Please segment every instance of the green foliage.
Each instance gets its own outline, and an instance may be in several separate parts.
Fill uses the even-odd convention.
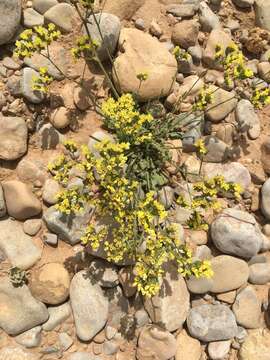
[[[45,67],[43,67],[39,69],[39,76],[34,76],[33,79],[33,90],[41,91],[42,92],[47,93],[49,90],[49,85],[52,83],[53,79],[48,73],[48,69]]]

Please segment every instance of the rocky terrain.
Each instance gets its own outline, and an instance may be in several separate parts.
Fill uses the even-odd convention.
[[[62,153],[64,139],[72,139],[91,148],[90,135],[102,133],[100,117],[93,109],[86,90],[82,91],[72,81],[82,72],[82,63],[73,61],[70,50],[73,37],[80,32],[73,7],[69,1],[47,0],[0,0],[0,289],[0,360],[136,360],[270,360],[270,306],[269,302],[270,258],[270,106],[257,110],[246,97],[238,98],[234,96],[243,90],[236,86],[226,88],[222,71],[215,63],[216,44],[226,47],[234,40],[246,56],[248,66],[256,76],[249,81],[260,81],[261,90],[269,88],[270,78],[270,0],[109,0],[95,4],[100,17],[100,25],[104,35],[98,53],[105,65],[108,58],[106,46],[115,54],[113,80],[122,92],[135,92],[140,88],[140,101],[144,103],[160,97],[166,109],[170,110],[182,94],[190,92],[181,105],[181,112],[189,112],[196,96],[206,83],[219,90],[214,93],[214,105],[195,127],[187,125],[176,161],[187,169],[189,184],[195,181],[201,165],[194,146],[198,139],[204,138],[207,150],[201,169],[205,176],[223,175],[226,181],[240,184],[243,189],[241,200],[237,203],[230,199],[223,199],[223,211],[209,220],[209,231],[189,229],[186,225],[187,210],[172,203],[177,190],[168,186],[169,199],[164,200],[167,208],[181,226],[182,237],[191,248],[196,258],[210,261],[214,274],[211,278],[183,278],[177,273],[167,274],[160,292],[151,299],[143,299],[133,284],[133,273],[129,266],[120,266],[109,263],[98,253],[93,256],[84,252],[80,239],[90,216],[89,208],[69,221],[54,207],[60,187],[47,170],[48,163]],[[13,56],[15,40],[24,29],[53,22],[62,32],[61,40],[52,45],[51,55],[58,68],[38,54],[22,61]],[[109,93],[108,84],[103,74],[94,67],[85,68],[85,80],[88,89],[94,90],[99,100],[106,99]],[[33,90],[32,79],[43,65],[54,79],[49,95]],[[172,54],[174,46],[180,46],[189,56],[179,65]],[[138,72],[147,70],[149,78],[141,84],[137,77]],[[95,38],[100,36],[93,21],[88,29]],[[21,269],[12,278],[10,268]],[[22,276],[27,276],[28,283],[21,285]]]

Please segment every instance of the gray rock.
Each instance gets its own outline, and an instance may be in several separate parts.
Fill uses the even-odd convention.
[[[270,282],[270,263],[256,263],[249,266],[249,282],[253,284],[259,285],[263,285],[269,282]]]
[[[5,201],[3,189],[1,183],[0,185],[0,218],[4,217],[5,216],[7,211]]]
[[[257,295],[256,291],[250,285],[239,292],[233,305],[232,309],[236,318],[237,323],[245,328],[251,329],[255,329],[260,327],[261,323],[260,324],[261,316],[261,308],[262,304]]]
[[[0,220],[0,248],[8,258],[12,265],[21,269],[27,269],[34,265],[41,257],[41,250],[34,244],[32,240],[29,236],[25,234],[20,223],[16,221],[12,221],[11,219]]]
[[[177,17],[186,18],[191,17],[195,14],[196,10],[196,6],[193,4],[171,4],[173,5],[168,5],[166,8],[167,13],[171,14]]]
[[[241,8],[248,8],[252,7],[253,3],[254,5],[254,0],[233,0],[233,3],[237,6]]]
[[[69,303],[65,303],[59,306],[49,307],[48,306],[49,318],[42,326],[43,331],[51,331],[55,329],[58,325],[62,324],[65,320],[69,318],[71,314],[71,308]]]
[[[51,207],[46,211],[44,213],[43,218],[49,230],[58,235],[60,239],[61,239],[72,245],[79,243],[81,238],[84,233],[85,226],[87,225],[91,216],[91,209],[85,209],[84,213],[73,216],[66,215],[62,214],[57,210],[53,207]]]
[[[21,67],[21,65],[12,58],[7,56],[3,60],[3,65],[8,69],[15,70],[19,70]]]
[[[43,236],[43,241],[49,245],[54,246],[56,246],[58,242],[58,238],[56,234],[50,233],[45,233]]]
[[[113,340],[109,340],[111,341],[105,341],[104,345],[103,343],[103,348],[104,354],[108,355],[112,355],[116,353],[117,352],[119,348],[119,344],[117,344],[117,342]]]
[[[101,61],[109,60],[114,54],[116,49],[120,33],[121,28],[121,24],[120,20],[117,16],[107,13],[104,12],[95,14],[96,19],[99,24],[100,32],[92,14],[88,19],[88,29],[92,39],[96,40],[100,44],[97,51],[99,57]]]
[[[37,326],[15,337],[15,341],[19,344],[27,348],[31,348],[39,346],[41,342],[41,330],[42,330],[41,326]]]
[[[0,45],[8,43],[14,36],[20,24],[22,4],[21,5],[21,0],[2,0],[0,3]]]
[[[7,160],[15,160],[19,158],[25,154],[27,150],[27,139],[28,131],[27,126],[23,118],[17,117],[10,117],[0,116],[0,159]]]
[[[107,324],[108,325],[115,328],[119,328],[121,324],[121,319],[127,315],[129,307],[129,303],[128,299],[124,296],[123,292],[120,286],[118,286],[113,288],[109,288],[105,290],[105,295],[108,300],[109,304],[109,314]]]
[[[57,0],[33,0],[33,8],[38,12],[41,14],[43,14],[52,7],[59,3],[58,2]]]
[[[212,258],[212,254],[211,250],[208,246],[204,245],[200,245],[202,246],[198,246],[195,252],[194,257],[201,260],[210,260]]]
[[[42,197],[46,204],[53,205],[57,203],[57,196],[60,191],[61,191],[61,187],[57,181],[53,179],[47,179],[44,185],[43,190]]]
[[[204,294],[208,292],[209,292],[213,285],[213,280],[210,278],[203,277],[201,278],[196,278],[195,276],[191,276],[187,281],[187,285],[188,289],[191,293],[198,294]]]
[[[66,333],[62,332],[60,333],[59,334],[59,340],[60,346],[62,351],[65,351],[69,349],[72,345],[73,343],[73,339]]]
[[[198,45],[194,45],[196,46],[190,46],[187,51],[188,51],[188,53],[192,56],[193,60],[195,63],[199,63],[201,61],[202,57],[202,48]]]
[[[96,157],[100,157],[100,155],[97,149],[96,148],[97,143],[100,141],[107,140],[111,142],[114,142],[112,135],[102,130],[97,130],[99,131],[94,132],[90,138],[88,143],[88,147],[92,154]]]
[[[202,28],[203,31],[210,32],[213,30],[221,29],[222,27],[218,17],[208,6],[206,2],[202,1],[199,6],[199,14],[200,12],[199,20],[201,24]]]
[[[260,204],[261,210],[263,214],[267,220],[270,220],[270,179],[268,179],[263,185],[261,191],[261,202]]]
[[[45,305],[34,298],[26,285],[19,287],[14,287],[8,278],[2,278],[0,286],[0,301],[1,309],[5,309],[5,311],[0,313],[0,326],[4,331],[10,335],[18,335],[43,323],[48,319],[48,312]]]
[[[183,150],[187,152],[192,151],[194,151],[195,147],[194,145],[195,143],[202,135],[205,123],[204,120],[204,116],[203,114],[197,115],[195,113],[184,117],[184,119],[180,122],[179,122],[184,129],[183,139],[182,137]]]
[[[92,281],[97,283],[102,287],[109,288],[117,286],[119,283],[117,268],[116,266],[107,262],[103,260],[95,260],[91,262],[89,269],[89,273],[92,279]]]
[[[9,346],[11,347],[5,347],[0,350],[0,360],[38,360],[39,358],[39,356],[35,354],[27,352],[26,352],[22,349],[19,347]]]
[[[70,295],[71,305],[74,317],[76,329],[76,333],[79,338],[84,341],[90,341],[105,325],[108,318],[109,303],[98,284],[92,284],[85,271],[80,271],[72,278],[70,289]]]
[[[34,70],[30,68],[24,68],[23,71],[21,81],[21,92],[25,99],[32,103],[37,104],[41,103],[44,99],[44,94],[40,91],[35,90],[33,89],[34,83],[34,79],[39,77],[39,73]]]
[[[229,352],[231,344],[231,341],[229,340],[225,341],[223,341],[213,342],[209,343],[208,348],[208,353],[211,360],[222,360],[226,357]]]
[[[236,113],[236,119],[242,132],[249,132],[253,130],[252,134],[254,131],[254,128],[259,129],[259,135],[260,133],[260,122],[259,118],[254,109],[253,105],[249,101],[245,99],[241,99],[238,103],[237,105],[235,115]]]
[[[23,22],[24,26],[28,28],[32,28],[35,26],[43,26],[44,24],[44,17],[32,8],[27,8],[23,13]]]
[[[144,326],[150,323],[150,319],[147,313],[144,309],[139,309],[135,314],[136,326],[139,328]]]
[[[141,18],[137,19],[136,19],[135,23],[135,27],[140,30],[145,30],[145,24],[143,19]]]
[[[42,221],[39,219],[28,219],[30,220],[26,220],[23,225],[23,229],[26,234],[32,236],[36,235],[41,228],[42,224]]]
[[[42,126],[38,132],[39,138],[39,144],[41,148],[41,149],[46,150],[55,149],[59,143],[63,142],[64,141],[64,137],[59,131],[55,129],[53,125],[49,124],[44,124],[46,125]]]
[[[213,222],[211,226],[211,236],[214,244],[218,249],[224,253],[246,258],[248,259],[257,254],[261,247],[263,237],[260,229],[255,219],[251,214],[232,208],[230,209],[226,209],[221,213],[218,216]]]
[[[54,6],[49,8],[44,14],[45,22],[50,23],[54,23],[62,32],[67,33],[71,32],[73,29],[74,25],[76,21],[76,12],[73,6],[69,4],[65,3],[59,3],[61,4],[57,4]]]
[[[234,315],[231,310],[227,306],[223,305],[202,305],[192,308],[188,316],[187,321],[188,330],[192,336],[202,341],[207,342],[218,341],[232,339],[237,333],[237,326]]]
[[[255,0],[255,8],[254,6],[255,13],[255,17],[256,25],[266,30],[270,31],[270,5],[269,1],[261,0]]]
[[[204,160],[204,161],[208,162],[219,163],[224,162],[228,159],[229,153],[229,149],[226,143],[225,143],[214,136],[207,136],[205,139],[205,144],[207,151],[207,153],[203,156]]]

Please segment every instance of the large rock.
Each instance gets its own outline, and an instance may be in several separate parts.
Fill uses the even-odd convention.
[[[63,240],[72,245],[79,243],[81,238],[84,234],[85,229],[91,217],[91,210],[87,209],[82,213],[75,216],[76,217],[62,214],[54,207],[50,207],[46,212],[44,212],[43,218],[49,230],[56,234]]]
[[[87,26],[92,39],[96,40],[99,44],[97,51],[100,60],[102,61],[110,59],[110,57],[113,58],[117,45],[120,33],[121,23],[118,17],[114,15],[107,13],[103,12],[101,13],[95,14],[96,21],[92,14],[88,19]],[[98,20],[99,28],[96,24]]]
[[[37,215],[41,212],[42,208],[40,202],[30,189],[25,183],[15,180],[8,180],[10,181],[3,182],[3,186],[8,214],[16,219],[20,220],[24,220]]]
[[[252,215],[243,211],[231,208],[232,209],[226,209],[221,213],[218,216],[213,222],[211,226],[211,236],[214,244],[218,249],[224,253],[246,258],[248,259],[257,254],[261,247],[263,240],[263,236],[255,219]]]
[[[8,258],[13,267],[18,267],[25,270],[29,268],[35,264],[39,260],[41,256],[41,250],[33,242],[31,237],[25,234],[21,225],[19,222],[10,219],[0,220],[0,248],[5,254]]]
[[[175,358],[175,360],[188,360],[186,359],[193,360],[200,360],[202,351],[201,345],[199,341],[189,336],[185,330],[182,330],[180,334],[178,335],[176,339],[177,343],[177,348]]]
[[[260,324],[261,316],[261,306],[262,306],[261,302],[257,296],[256,292],[250,285],[239,292],[233,305],[232,309],[235,315],[237,323],[245,328],[251,329],[255,329],[260,327],[261,323]]]
[[[85,271],[80,271],[72,278],[70,289],[70,295],[71,305],[74,317],[77,336],[83,341],[89,341],[104,327],[107,321],[108,315],[109,302],[104,295],[101,288],[98,284],[92,284],[91,280]]]
[[[120,32],[119,44],[120,48],[123,52],[117,57],[114,63],[115,71],[113,74],[115,84],[122,93],[130,92],[131,93],[139,93],[140,100],[144,101],[168,95],[172,88],[177,70],[177,63],[175,58],[167,49],[165,45],[160,43],[157,39],[139,30],[125,28]],[[142,72],[147,72],[148,76],[147,80],[142,82],[140,87],[140,82],[137,78],[137,75]]]
[[[270,177],[263,185],[261,191],[261,201],[260,205],[262,213],[263,213],[267,220],[270,220]]]
[[[28,352],[25,352],[22,348],[18,347],[13,347],[9,346],[11,347],[6,347],[0,350],[0,360],[38,360],[39,356],[36,354]]]
[[[234,92],[229,92],[225,90],[212,85],[212,86],[209,87],[209,90],[212,94],[212,100],[207,109],[206,110],[206,115],[209,120],[215,123],[220,121],[222,120],[230,113],[234,110],[237,104],[237,100]]]
[[[268,330],[264,329],[260,329],[256,330],[250,331],[244,342],[241,347],[239,354],[239,360],[267,360],[269,359],[270,337],[270,333]]]
[[[15,160],[19,158],[25,154],[27,150],[27,137],[28,133],[27,126],[23,118],[17,117],[10,117],[0,116],[0,159],[7,160]]]
[[[20,24],[21,14],[22,7],[21,0],[1,0],[0,5],[0,45],[4,44],[10,41],[14,36]]]
[[[103,10],[107,12],[115,15],[118,16],[121,20],[126,19],[126,20],[130,19],[139,8],[144,4],[145,0],[112,0],[108,1],[104,0],[104,6]]]
[[[45,22],[50,23],[54,23],[62,32],[67,33],[71,32],[76,24],[76,12],[73,6],[69,4],[65,3],[60,3],[48,9],[44,14]]]
[[[175,356],[176,350],[176,341],[173,335],[168,332],[156,326],[150,325],[143,328],[140,334],[138,341],[138,345],[136,354],[136,358],[139,360],[153,359],[158,360],[168,360]]]
[[[190,312],[187,319],[187,323],[188,329],[191,335],[195,338],[200,340],[204,342],[208,342],[224,340],[232,339],[237,333],[237,326],[234,315],[231,310],[227,306],[223,305],[200,305],[193,308]]]
[[[270,5],[269,1],[265,0],[255,0],[255,15],[256,25],[266,30],[270,31]]]
[[[220,65],[216,59],[215,57],[216,51],[216,46],[217,44],[221,45],[223,49],[226,49],[232,42],[232,40],[229,34],[223,31],[218,29],[213,29],[215,30],[212,30],[206,44],[206,46],[203,53],[203,60],[205,64],[212,68],[215,68],[220,69]]]
[[[49,263],[44,265],[36,271],[33,271],[31,275],[30,286],[31,291],[35,298],[45,303],[53,305],[57,305],[64,302],[68,298],[69,294],[70,278],[68,272],[62,264],[58,263]]]
[[[167,264],[165,271],[166,275],[162,283],[159,293],[151,298],[146,298],[144,305],[153,323],[161,324],[170,332],[181,329],[187,317],[190,306],[189,299],[189,294],[184,279],[177,273],[177,269],[171,264]]]
[[[34,298],[26,285],[19,287],[14,287],[8,278],[2,278],[0,285],[0,307],[2,310],[0,313],[0,327],[10,335],[17,335],[45,322],[48,318],[48,312],[45,305]]]

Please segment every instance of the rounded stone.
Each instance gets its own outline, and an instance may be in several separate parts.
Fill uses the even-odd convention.
[[[58,129],[63,129],[70,125],[71,120],[70,113],[70,112],[67,108],[63,107],[61,107],[57,109],[51,114],[50,121],[55,128]]]
[[[42,225],[42,221],[39,219],[29,219],[31,220],[26,220],[23,225],[23,229],[26,234],[31,236],[35,236],[39,231],[40,230]]]
[[[253,284],[259,285],[263,285],[269,282],[270,282],[270,263],[254,263],[256,264],[252,264],[249,268],[249,282]]]
[[[1,0],[0,5],[0,45],[5,44],[11,40],[15,34],[19,26],[21,17],[21,13],[22,7],[21,0]]]

